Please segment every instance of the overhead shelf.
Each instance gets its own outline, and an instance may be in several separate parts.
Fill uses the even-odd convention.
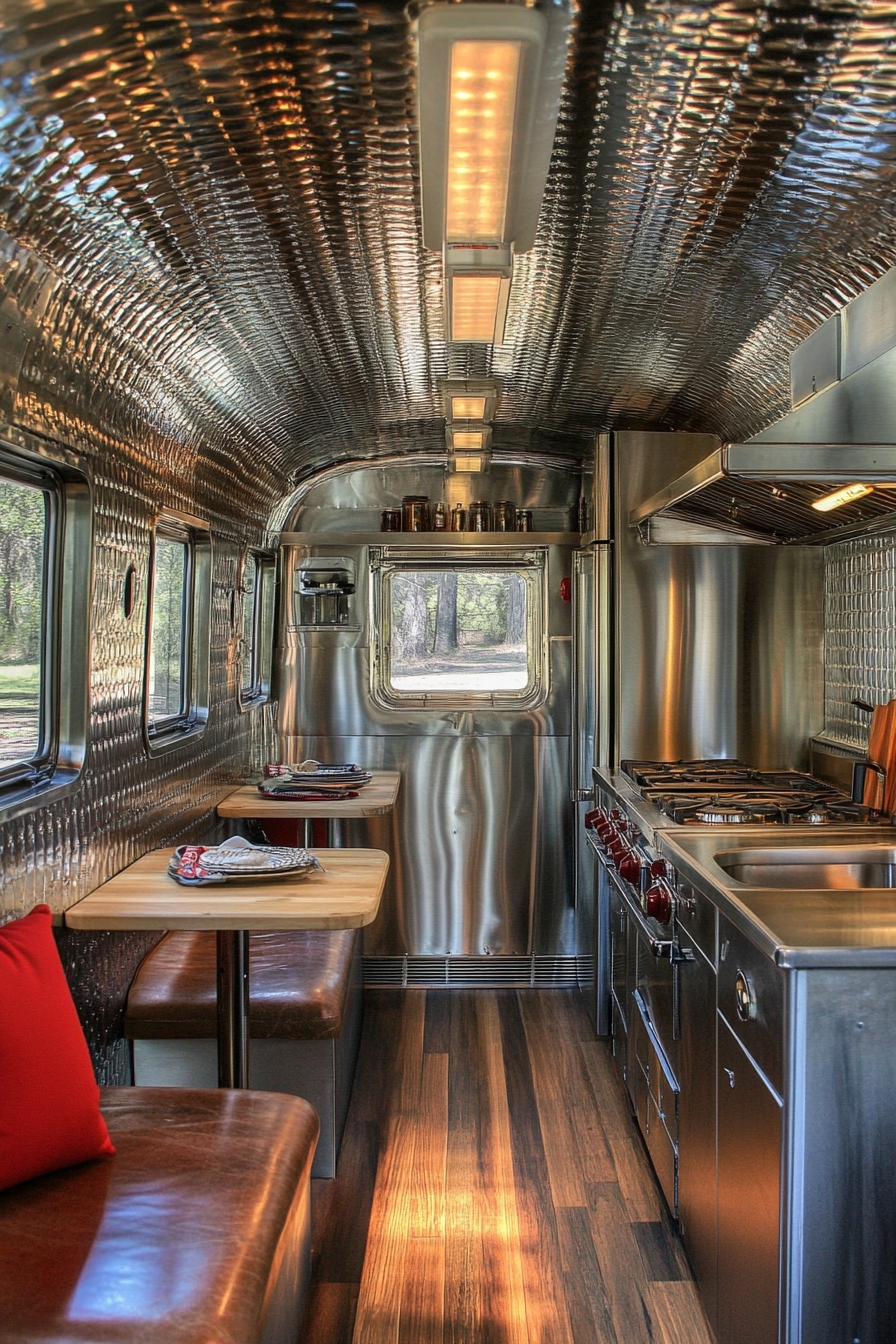
[[[380,545],[434,549],[453,547],[474,548],[478,546],[518,548],[531,545],[576,546],[580,545],[580,534],[576,532],[363,532],[342,532],[283,532],[279,538],[281,546],[343,546],[347,545],[358,546]]]

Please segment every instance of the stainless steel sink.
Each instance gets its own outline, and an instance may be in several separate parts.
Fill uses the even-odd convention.
[[[714,860],[730,879],[754,887],[793,889],[798,888],[844,890],[896,888],[896,847],[888,845],[855,846],[738,848],[714,853]]]

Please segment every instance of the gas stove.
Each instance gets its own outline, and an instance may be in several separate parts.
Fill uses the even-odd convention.
[[[758,770],[737,759],[668,762],[623,761],[621,768],[642,799],[653,806],[666,821],[676,825],[757,826],[806,825],[876,825],[885,820],[877,810],[851,800],[845,793],[807,774],[789,770]]]

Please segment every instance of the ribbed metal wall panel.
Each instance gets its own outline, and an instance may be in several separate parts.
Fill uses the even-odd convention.
[[[896,695],[896,532],[889,532],[845,541],[825,548],[825,734],[837,741],[863,749],[868,745],[869,714],[855,708],[851,702],[856,697],[874,704],[883,704]]]

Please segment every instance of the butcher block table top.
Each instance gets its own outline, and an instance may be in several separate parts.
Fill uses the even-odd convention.
[[[300,880],[285,878],[185,887],[169,876],[167,869],[174,849],[162,849],[149,852],[65,912],[66,925],[80,930],[136,930],[151,929],[281,931],[305,929],[359,928],[371,923],[377,914],[389,865],[389,855],[376,849],[313,849],[326,872],[315,870]]]
[[[399,771],[371,771],[372,781],[360,789],[356,798],[340,800],[321,800],[307,801],[264,798],[254,785],[240,786],[217,806],[218,815],[225,818],[288,819],[358,818],[387,814],[393,809],[399,788],[401,776]]]

